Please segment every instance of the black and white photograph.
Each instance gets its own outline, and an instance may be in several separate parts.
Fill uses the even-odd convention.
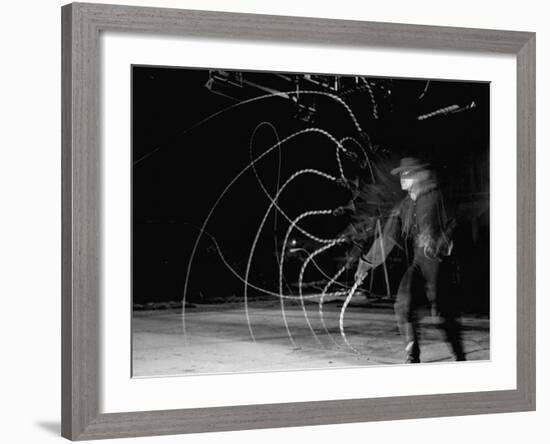
[[[465,80],[412,79],[350,75],[243,71],[157,66],[132,66],[132,373],[133,377],[339,368],[361,366],[490,360],[490,216],[489,125],[490,83]]]

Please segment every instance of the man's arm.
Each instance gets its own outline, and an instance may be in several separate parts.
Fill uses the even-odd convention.
[[[400,233],[401,227],[400,206],[392,212],[390,217],[387,221],[382,232],[379,230],[371,247],[366,254],[361,255],[355,275],[355,279],[360,281],[364,280],[369,271],[384,262],[389,254],[397,243],[396,240]]]

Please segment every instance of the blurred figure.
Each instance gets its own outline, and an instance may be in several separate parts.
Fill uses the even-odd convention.
[[[448,220],[443,203],[443,198],[434,174],[427,163],[422,163],[419,159],[407,157],[402,159],[399,166],[390,172],[394,175],[399,175],[402,189],[408,194],[392,212],[384,228],[382,235],[377,237],[368,252],[361,256],[354,278],[362,283],[370,270],[383,263],[399,238],[410,241],[414,252],[412,262],[408,267],[400,282],[395,304],[395,312],[400,332],[405,341],[406,363],[420,363],[420,358],[417,312],[422,300],[422,295],[426,296],[432,307],[432,314],[437,314],[440,318],[440,326],[444,332],[455,359],[459,361],[465,360],[460,331],[458,303],[450,288],[451,280],[449,257],[453,248],[451,237],[455,224],[454,220]]]

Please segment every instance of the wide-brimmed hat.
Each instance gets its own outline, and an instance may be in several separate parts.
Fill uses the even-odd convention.
[[[401,159],[399,166],[391,170],[391,174],[394,175],[408,173],[415,171],[424,169],[430,166],[430,163],[422,162],[419,158],[405,157]]]

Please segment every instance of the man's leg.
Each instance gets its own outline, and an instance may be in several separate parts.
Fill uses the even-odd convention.
[[[416,266],[413,264],[407,270],[403,276],[399,286],[395,305],[394,306],[397,322],[401,335],[405,342],[406,359],[405,360],[406,363],[420,363],[420,351],[417,324],[416,315],[413,305],[413,293],[414,285],[417,274]]]
[[[451,292],[447,292],[447,294],[438,295],[438,310],[442,321],[441,326],[444,332],[447,341],[451,349],[456,361],[464,361],[466,360],[463,348],[460,322],[458,320],[460,311],[458,307],[459,305],[457,300]]]
[[[456,318],[446,317],[442,314],[443,319],[442,328],[445,331],[446,339],[450,346],[456,361],[465,361],[466,359],[465,354],[463,348],[461,334],[461,327],[459,323]]]
[[[435,308],[439,319],[439,327],[443,330],[446,342],[448,343],[456,361],[465,361],[465,356],[462,343],[461,332],[461,326],[458,320],[460,311],[458,307],[458,302],[452,288],[451,281],[451,271],[448,263],[442,263],[441,266],[433,264],[426,264],[423,268],[423,272],[426,279],[426,293],[429,300]]]

